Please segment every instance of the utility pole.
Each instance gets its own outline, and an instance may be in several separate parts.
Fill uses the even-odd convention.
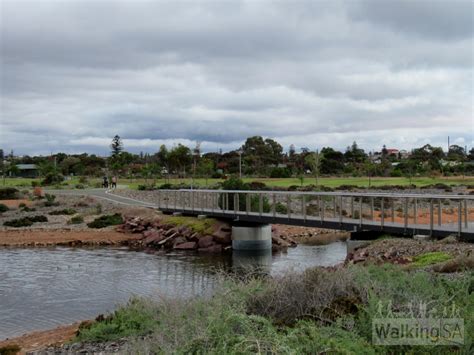
[[[243,152],[242,149],[240,149],[236,152],[239,154],[239,178],[242,179],[242,168],[241,157]]]

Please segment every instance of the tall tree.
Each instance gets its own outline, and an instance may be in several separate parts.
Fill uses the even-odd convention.
[[[123,151],[124,147],[123,148],[123,143],[120,136],[119,135],[115,135],[110,146],[111,150],[111,153],[112,157],[118,156]]]
[[[309,165],[314,176],[316,181],[316,186],[320,185],[319,184],[319,178],[321,166],[322,153],[320,153],[317,149],[316,152],[313,152],[307,155],[305,159],[305,162]]]

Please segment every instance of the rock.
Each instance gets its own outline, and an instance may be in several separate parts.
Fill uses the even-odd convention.
[[[217,243],[226,245],[231,243],[232,242],[231,235],[230,233],[225,231],[219,230],[213,234],[213,238]]]
[[[214,244],[214,240],[212,235],[206,235],[206,236],[199,238],[198,243],[199,248],[205,248],[209,247]]]
[[[195,242],[186,242],[184,243],[178,244],[173,247],[174,249],[179,250],[192,250],[197,248],[197,243]]]
[[[178,245],[181,244],[187,243],[187,242],[186,238],[185,238],[181,236],[177,236],[173,241],[173,248]]]
[[[198,242],[199,238],[200,240],[199,236],[199,232],[198,234],[197,232],[192,234],[188,237],[186,238],[190,241],[193,241]]]
[[[222,245],[218,244],[215,244],[206,248],[200,248],[199,247],[198,252],[203,253],[221,253],[222,251]]]

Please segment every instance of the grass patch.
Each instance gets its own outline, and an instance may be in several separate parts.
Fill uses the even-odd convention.
[[[57,210],[49,212],[49,215],[73,215],[77,213],[78,212],[74,209],[70,208],[67,209]]]
[[[189,228],[194,232],[200,233],[201,235],[208,234],[212,234],[214,230],[217,220],[212,218],[199,219],[194,217],[176,216],[170,216],[165,219],[166,222],[176,226],[185,226]]]
[[[107,215],[101,216],[97,218],[93,221],[86,225],[90,228],[97,228],[97,229],[115,225],[119,225],[123,223],[124,222],[122,216],[118,213],[111,215]]]
[[[446,253],[442,252],[430,252],[414,257],[412,265],[416,267],[422,267],[440,263],[452,259],[452,256]]]
[[[474,333],[474,300],[472,296],[473,277],[451,278],[423,271],[408,272],[395,265],[373,266],[356,266],[334,270],[322,268],[309,269],[302,273],[293,273],[273,278],[252,277],[242,278],[223,278],[216,288],[212,297],[195,297],[187,299],[164,297],[158,302],[144,299],[134,299],[103,320],[81,329],[77,341],[100,341],[113,340],[125,336],[130,337],[130,353],[161,353],[228,354],[281,353],[290,354],[311,353],[346,354],[405,353],[416,354],[420,353],[443,354],[449,352],[468,353],[473,343],[471,338]],[[409,315],[415,305],[422,312],[429,314],[451,308],[454,303],[459,311],[459,317],[464,319],[465,335],[465,345],[439,346],[411,346],[377,347],[372,344],[372,319],[380,317],[381,306],[388,307],[399,316]],[[416,311],[410,317],[422,315]]]
[[[84,222],[84,220],[83,216],[79,215],[72,217],[68,222],[68,224],[80,224]]]

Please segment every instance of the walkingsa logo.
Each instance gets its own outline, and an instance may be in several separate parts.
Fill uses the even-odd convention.
[[[380,311],[383,308],[379,308],[379,317],[372,319],[372,340],[375,345],[426,345],[430,346],[437,345],[464,345],[464,319],[457,317],[460,311],[453,305],[450,310],[446,307],[441,311],[437,308],[428,310],[425,304],[419,304],[417,308],[412,305],[407,306],[404,311],[393,312],[389,302],[386,312]]]

